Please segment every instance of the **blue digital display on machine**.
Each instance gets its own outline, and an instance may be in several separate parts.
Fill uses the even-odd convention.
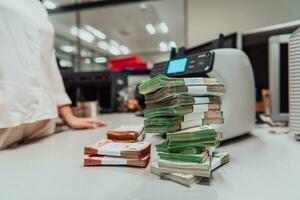
[[[183,58],[181,59],[173,60],[169,62],[167,73],[168,74],[180,73],[185,71],[186,66],[187,62],[187,58]]]

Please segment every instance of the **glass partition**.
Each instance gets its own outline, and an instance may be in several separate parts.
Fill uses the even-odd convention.
[[[77,71],[98,71],[107,69],[109,60],[134,55],[138,55],[142,57],[145,62],[155,62],[161,60],[168,59],[170,48],[185,46],[185,34],[184,30],[185,24],[184,0],[167,0],[165,1],[142,1],[138,3],[126,3],[110,6],[103,6],[77,10],[56,12],[49,15],[51,21],[54,25],[56,31],[55,46],[58,61],[61,68]],[[49,11],[65,6],[77,4],[82,5],[91,2],[96,2],[98,1],[74,0],[49,0],[43,2],[53,3],[52,8],[48,7]],[[168,12],[171,7],[173,12]]]

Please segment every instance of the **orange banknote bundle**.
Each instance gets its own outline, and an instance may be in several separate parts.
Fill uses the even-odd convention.
[[[144,140],[145,136],[143,125],[123,125],[119,127],[114,129],[107,132],[107,138],[116,142],[139,142]]]
[[[84,166],[88,166],[111,165],[124,165],[140,167],[146,167],[150,159],[151,149],[151,144],[148,142],[137,142],[133,143],[115,142],[111,140],[107,139],[102,139],[95,143],[96,144],[89,145],[84,148],[84,155],[85,153],[84,162]]]

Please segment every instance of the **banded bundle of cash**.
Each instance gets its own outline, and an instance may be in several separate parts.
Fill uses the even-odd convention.
[[[182,133],[174,132],[177,134],[183,136],[183,134],[191,134],[185,138],[178,137],[170,143],[175,142],[171,149],[169,143],[169,139],[165,142],[155,146],[159,157],[158,162],[153,162],[151,168],[152,173],[159,176],[164,179],[170,180],[172,181],[189,187],[193,184],[198,183],[205,184],[209,184],[212,171],[221,166],[229,162],[229,153],[220,153],[212,152],[212,157],[210,154],[211,149],[208,147],[215,147],[219,142],[220,137],[217,132],[216,136],[211,135],[207,137],[204,136],[203,138],[197,137],[201,134],[194,132],[193,128],[186,132],[180,132]],[[204,131],[203,131],[202,133],[206,135],[212,134]],[[196,135],[192,136],[193,131]]]
[[[202,85],[214,85],[218,84],[216,79],[212,78],[206,78],[198,79],[200,78],[194,79],[176,78],[172,78],[162,75],[158,75],[153,78],[139,86],[139,92],[144,95],[158,91],[159,89],[176,87],[185,86],[192,86],[197,85],[195,86]]]
[[[151,145],[149,142],[137,142],[133,143],[115,142],[111,140],[107,139],[102,139],[95,143],[96,144],[89,145],[84,148],[84,155],[85,153],[84,162],[84,166],[90,166],[113,165],[123,165],[127,166],[146,167],[150,159],[150,155]]]
[[[167,141],[161,144],[156,145],[156,149],[159,157],[158,165],[162,173],[179,173],[202,177],[211,177],[211,159],[212,159],[209,155],[209,151],[213,148],[218,147],[222,134],[211,127],[206,125],[178,131],[171,133],[167,133]]]
[[[201,175],[200,176],[192,175],[192,173],[194,173],[192,166],[188,163],[180,163],[177,167],[180,170],[176,170],[176,168],[174,168],[174,163],[171,163],[167,161],[160,161],[160,163],[156,162],[152,162],[151,167],[151,172],[154,174],[159,176],[164,179],[173,181],[174,182],[181,184],[190,188],[193,184],[198,183],[208,184],[209,178],[206,178],[206,176],[209,176],[208,171],[213,171],[229,162],[229,154],[227,153],[220,153],[214,152],[212,158],[211,165],[209,166],[202,165],[202,168],[197,169],[197,174]],[[176,162],[175,165],[176,166]]]
[[[166,141],[161,144],[156,145],[157,154],[159,158],[157,164],[153,163],[152,171],[159,171],[159,175],[164,178],[178,182],[182,181],[188,185],[193,182],[201,180],[207,180],[211,177],[212,163],[218,158],[215,153],[215,159],[212,157],[213,151],[220,143],[223,134],[208,125],[213,124],[222,124],[224,121],[221,109],[221,97],[225,90],[224,85],[220,83],[214,78],[172,78],[161,75],[158,75],[139,86],[139,90],[141,94],[145,95],[146,110],[144,112],[145,117],[144,124],[144,130],[148,133],[162,133],[166,134]],[[229,155],[226,153],[218,160],[223,164],[229,161]],[[219,162],[218,166],[222,165]]]
[[[112,130],[109,130],[107,133],[107,138],[115,142],[125,142],[129,143],[136,142],[140,142],[144,140],[145,139],[145,135],[144,128],[142,124],[138,125],[122,125]]]
[[[146,109],[144,112],[145,117],[144,126],[145,133],[167,133],[198,126],[210,124],[222,124],[224,120],[221,109],[220,110],[221,100],[220,95],[222,95],[225,91],[224,85],[220,83],[214,78],[172,78],[161,75],[159,75],[145,82],[139,86],[139,92],[145,96]]]

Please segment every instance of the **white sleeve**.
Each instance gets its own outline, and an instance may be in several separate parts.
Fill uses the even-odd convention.
[[[69,105],[72,103],[69,97],[66,92],[60,72],[57,64],[55,55],[55,51],[53,50],[51,57],[51,72],[53,80],[53,87],[56,100],[57,106]]]

